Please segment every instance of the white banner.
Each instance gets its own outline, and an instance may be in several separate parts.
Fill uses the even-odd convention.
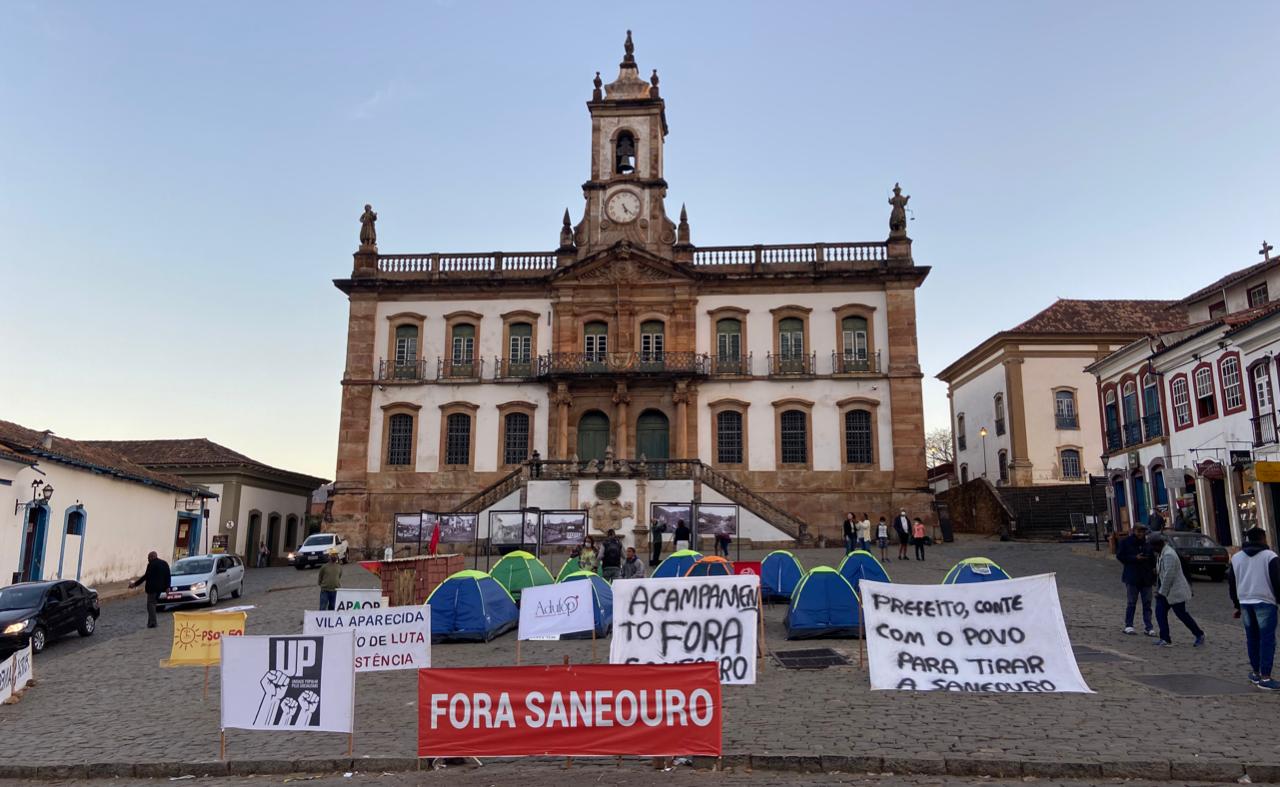
[[[939,690],[966,692],[1092,692],[1085,683],[1075,659],[1064,622],[1054,574],[982,583],[942,585],[903,585],[861,580],[871,683],[872,689]]]
[[[8,699],[12,694],[22,691],[32,679],[32,650],[29,644],[24,650],[19,650],[0,662],[0,704]]]
[[[335,611],[385,608],[389,606],[389,600],[381,595],[381,589],[338,589],[336,593]]]
[[[429,605],[330,612],[304,611],[304,635],[318,635],[349,631],[355,634],[354,668],[356,672],[366,672],[430,667],[431,613]]]
[[[613,631],[609,661],[614,664],[653,664],[715,661],[719,663],[720,681],[725,684],[755,684],[759,617],[759,578],[754,576],[717,576],[661,579],[632,579],[616,581],[613,585]]]
[[[354,702],[354,635],[348,632],[321,636],[242,636],[222,639],[221,672],[221,728],[353,732]]]
[[[583,580],[524,588],[521,598],[518,639],[524,640],[537,639],[592,630],[595,624],[591,580]]]

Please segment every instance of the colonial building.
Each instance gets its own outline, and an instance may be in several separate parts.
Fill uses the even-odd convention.
[[[217,497],[208,504],[207,519],[210,526],[202,541],[200,532],[192,533],[191,543],[184,546],[190,554],[206,553],[212,548],[216,538],[219,549],[247,556],[247,565],[255,565],[259,547],[266,544],[273,563],[282,563],[286,553],[298,546],[307,534],[307,516],[312,492],[325,483],[324,479],[270,466],[204,438],[184,439],[91,441],[86,444],[108,449],[143,467],[175,476],[208,489]]]
[[[756,518],[754,538],[765,541],[836,532],[844,511],[928,510],[914,295],[929,270],[914,263],[906,227],[906,197],[895,187],[886,241],[696,247],[686,211],[670,218],[663,150],[670,128],[656,73],[642,80],[629,35],[617,79],[605,86],[597,74],[588,109],[592,129],[584,212],[576,223],[565,210],[557,249],[536,252],[383,254],[376,246],[375,213],[367,205],[352,274],[335,282],[351,303],[332,526],[373,552],[388,543],[395,512],[471,510],[534,504],[580,509],[599,502],[579,480],[604,475],[619,479],[622,491],[611,521],[638,532],[646,525],[646,500],[685,500],[705,494],[736,500]],[[535,450],[542,463],[526,465]]]

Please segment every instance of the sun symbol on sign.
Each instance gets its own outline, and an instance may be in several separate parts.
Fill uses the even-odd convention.
[[[179,648],[184,650],[195,647],[199,638],[197,626],[189,623],[184,623],[178,629],[176,635],[176,643]]]

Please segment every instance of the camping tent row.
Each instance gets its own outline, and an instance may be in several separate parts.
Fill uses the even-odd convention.
[[[512,593],[492,575],[473,570],[463,570],[451,575],[432,591],[426,602],[431,608],[432,643],[455,642],[487,642],[515,628],[519,620],[519,610]],[[589,581],[592,587],[595,632],[597,637],[607,636],[612,628],[613,595],[609,584],[597,575],[584,570],[566,575],[561,581]],[[592,636],[590,630],[568,638]],[[551,584],[537,581],[536,585]]]

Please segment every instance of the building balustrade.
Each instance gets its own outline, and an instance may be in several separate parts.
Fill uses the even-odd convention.
[[[816,353],[802,354],[777,354],[771,353],[767,355],[769,374],[773,376],[812,376],[816,374]]]
[[[1126,447],[1136,445],[1142,443],[1142,433],[1141,424],[1135,422],[1133,423],[1127,423],[1123,425],[1124,444]]]
[[[1270,413],[1251,418],[1253,433],[1253,446],[1258,447],[1278,443],[1275,413]]]
[[[1111,427],[1106,430],[1107,453],[1112,453],[1122,450],[1123,444],[1120,427]]]
[[[1144,416],[1142,420],[1142,424],[1145,440],[1154,440],[1162,437],[1164,433],[1161,415],[1157,413]]]
[[[880,352],[869,355],[865,353],[851,352],[841,353],[833,350],[832,357],[832,366],[833,374],[852,374],[865,373],[878,374],[880,370]]]
[[[1079,429],[1079,421],[1078,416],[1074,413],[1055,413],[1055,420],[1056,428],[1061,430],[1068,429]]]

